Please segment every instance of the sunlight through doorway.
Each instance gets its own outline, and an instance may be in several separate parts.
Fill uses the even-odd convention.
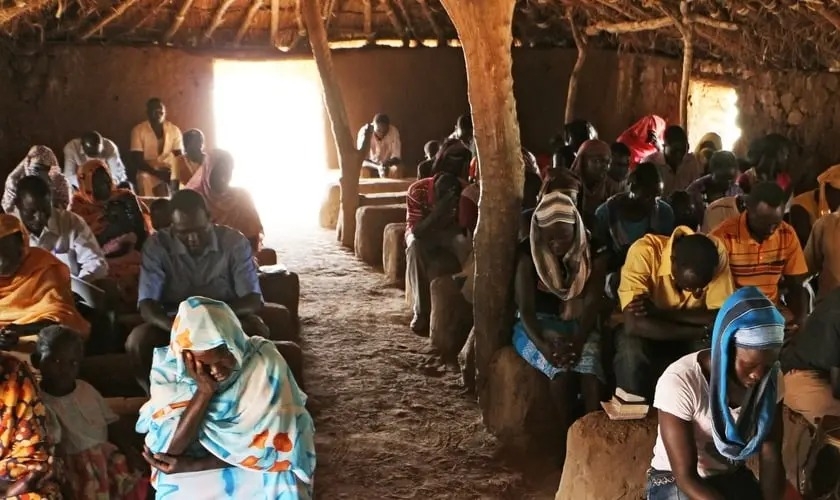
[[[213,99],[216,139],[216,146],[231,151],[236,161],[232,184],[249,190],[262,217],[268,244],[290,230],[316,226],[318,209],[327,176],[324,116],[319,77],[314,61],[250,61],[216,60],[214,64],[214,86]]]
[[[692,148],[696,146],[703,135],[709,132],[715,132],[721,136],[723,149],[731,151],[737,140],[741,137],[742,131],[738,124],[739,111],[737,105],[738,96],[736,91],[733,87],[700,80],[695,80],[690,82],[689,95],[688,126],[689,142]]]

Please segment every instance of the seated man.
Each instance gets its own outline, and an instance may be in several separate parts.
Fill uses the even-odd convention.
[[[142,386],[147,387],[153,349],[167,344],[178,305],[189,296],[202,296],[226,302],[240,319],[247,334],[282,340],[294,332],[278,331],[284,322],[288,324],[288,311],[279,306],[264,307],[251,247],[247,239],[238,231],[211,223],[206,205],[201,195],[191,190],[181,190],[171,199],[172,226],[150,236],[143,248],[138,303],[140,313],[145,323],[135,328],[126,340],[126,350],[131,356],[135,365],[135,373]],[[267,327],[264,320],[274,328]]]
[[[623,390],[628,401],[652,400],[657,379],[668,365],[686,354],[708,347],[710,330],[718,310],[733,291],[733,284],[727,260],[726,249],[717,240],[695,233],[685,227],[678,227],[671,236],[646,235],[631,246],[622,270],[618,294],[624,321],[623,330],[616,337],[615,373],[617,389]]]
[[[50,252],[69,267],[72,278],[72,289],[89,306],[96,309],[103,309],[106,301],[103,287],[94,284],[108,276],[108,264],[101,248],[86,222],[79,216],[69,211],[52,207],[50,186],[41,178],[36,176],[26,176],[18,184],[14,215],[21,219],[29,234],[30,245]]]
[[[701,224],[707,206],[719,199],[730,196],[736,196],[743,193],[740,188],[734,181],[738,173],[738,160],[730,151],[718,151],[712,154],[709,163],[709,174],[699,178],[690,184],[686,191],[691,195],[694,205],[697,209],[697,217]]]
[[[70,141],[66,144],[63,151],[64,157],[64,174],[68,182],[73,188],[78,189],[77,169],[83,164],[92,159],[101,159],[107,164],[116,183],[127,182],[126,169],[122,161],[116,144],[109,139],[103,137],[99,132],[89,131]]]
[[[812,280],[810,284],[816,290],[816,302],[820,301],[840,286],[840,254],[836,253],[840,251],[840,213],[835,212],[820,218],[816,222],[804,249],[805,258],[810,275],[817,275],[816,280]]]
[[[724,221],[741,213],[746,209],[746,196],[742,194],[734,196],[726,197],[717,200],[708,205],[705,210],[703,215],[701,227],[701,233],[708,234]]]
[[[818,188],[806,192],[794,197],[791,201],[790,214],[790,224],[794,227],[802,247],[808,242],[812,229],[818,220],[836,211],[840,206],[840,165],[834,165],[817,177]]]
[[[463,184],[456,174],[465,168],[464,162],[470,161],[466,148],[460,143],[453,143],[435,163],[439,168],[434,177],[418,180],[409,187],[407,194],[406,252],[408,285],[413,294],[413,308],[414,316],[411,322],[411,330],[420,335],[427,335],[430,318],[430,282],[446,271],[442,268],[454,267],[453,271],[460,270],[459,263],[463,261],[471,244],[464,236],[458,222],[457,209]]]
[[[816,419],[829,415],[840,416],[840,290],[835,289],[824,296],[823,300],[819,302],[799,332],[791,340],[784,348],[780,359],[785,377],[785,404],[793,410],[801,414],[814,425]]]
[[[801,246],[793,228],[783,220],[786,197],[785,191],[774,182],[763,182],[755,185],[747,196],[745,213],[726,220],[710,233],[721,241],[728,253],[731,272],[736,287],[756,286],[772,301],[777,305],[790,323],[801,326],[808,313],[807,296],[803,283],[808,274],[808,269]],[[779,288],[782,281],[782,288],[786,291],[783,298]]]
[[[203,132],[197,129],[191,129],[183,133],[184,154],[176,158],[171,174],[170,187],[173,193],[186,186],[192,178],[202,167],[206,168],[208,157],[204,149],[205,145],[205,138]]]
[[[390,118],[384,114],[377,114],[372,123],[366,124],[359,132],[357,138],[357,146],[360,150],[364,150],[365,141],[369,140],[369,147],[366,159],[362,163],[363,172],[367,171],[369,177],[387,177],[391,167],[399,167],[401,163],[401,144],[399,130],[390,124]]]
[[[440,150],[441,144],[439,141],[429,141],[424,146],[424,160],[419,163],[417,167],[417,179],[423,179],[432,176],[432,170],[434,163],[434,159]]]
[[[611,157],[611,161],[610,166],[607,172],[607,182],[611,184],[609,190],[613,193],[618,193],[625,192],[627,187],[627,178],[629,173],[630,159],[630,149],[623,143],[619,142],[615,142],[610,145]]]
[[[22,222],[10,214],[0,214],[0,347],[7,349],[17,344],[20,337],[26,335],[35,335],[47,326],[59,324],[70,328],[87,339],[90,333],[90,325],[76,310],[70,285],[69,268],[47,251],[40,248],[31,248]]]
[[[687,189],[690,184],[703,175],[703,169],[693,153],[688,152],[688,140],[685,130],[678,126],[672,125],[665,130],[662,151],[651,154],[643,161],[655,164],[659,169],[664,184],[663,195],[668,196],[674,191]]]
[[[181,156],[184,149],[182,135],[180,129],[166,119],[166,108],[160,99],[152,98],[147,101],[146,106],[147,120],[135,126],[131,131],[130,160],[137,177],[137,189],[140,196],[169,196],[169,185],[171,178],[171,172],[175,167],[177,157]]]

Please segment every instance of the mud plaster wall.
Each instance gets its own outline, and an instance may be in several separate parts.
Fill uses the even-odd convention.
[[[0,176],[11,170],[31,144],[47,144],[59,154],[64,143],[87,129],[96,129],[115,141],[125,153],[131,127],[144,118],[144,102],[151,96],[161,97],[167,105],[170,119],[184,130],[194,127],[204,130],[212,146],[214,139],[212,103],[212,56],[155,48],[53,47],[44,52],[28,56],[0,54]],[[359,51],[337,51],[333,55],[354,133],[378,111],[387,112],[402,132],[404,157],[411,165],[419,161],[425,141],[449,134],[458,115],[468,110],[466,78],[462,53],[459,49],[380,49]],[[677,117],[679,62],[666,59],[592,51],[581,75],[576,116],[593,120],[605,140],[611,140],[642,114],[657,113],[669,119]],[[569,75],[575,59],[575,51],[561,49],[516,49],[513,56],[515,89],[524,145],[537,152],[547,149],[549,138],[562,126]],[[335,166],[335,151],[329,151],[328,159]],[[294,116],[278,116],[277,120],[294,120]]]

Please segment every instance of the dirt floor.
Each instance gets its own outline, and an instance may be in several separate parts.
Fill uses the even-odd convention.
[[[553,458],[513,456],[501,449],[483,427],[475,400],[463,395],[457,373],[436,373],[422,368],[429,358],[428,340],[413,335],[408,328],[410,313],[403,291],[385,286],[382,274],[356,260],[351,253],[339,247],[330,231],[313,229],[276,244],[281,260],[300,275],[302,292],[301,309],[307,390],[313,400],[318,461],[315,485],[317,499],[552,499],[559,483],[559,472]]]

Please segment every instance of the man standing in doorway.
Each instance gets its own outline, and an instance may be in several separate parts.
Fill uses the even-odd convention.
[[[140,196],[168,196],[171,172],[175,165],[177,157],[180,157],[184,148],[182,136],[180,129],[166,119],[166,109],[160,98],[153,98],[147,101],[146,108],[147,120],[134,127],[131,133],[131,151],[130,160],[137,178],[137,188]]]
[[[357,147],[361,150],[364,146],[365,140],[370,137],[370,146],[366,158],[362,164],[362,172],[369,177],[386,177],[393,166],[398,170],[401,165],[401,145],[399,129],[392,125],[388,116],[380,113],[375,116],[372,123],[365,125],[359,132],[357,139]]]

